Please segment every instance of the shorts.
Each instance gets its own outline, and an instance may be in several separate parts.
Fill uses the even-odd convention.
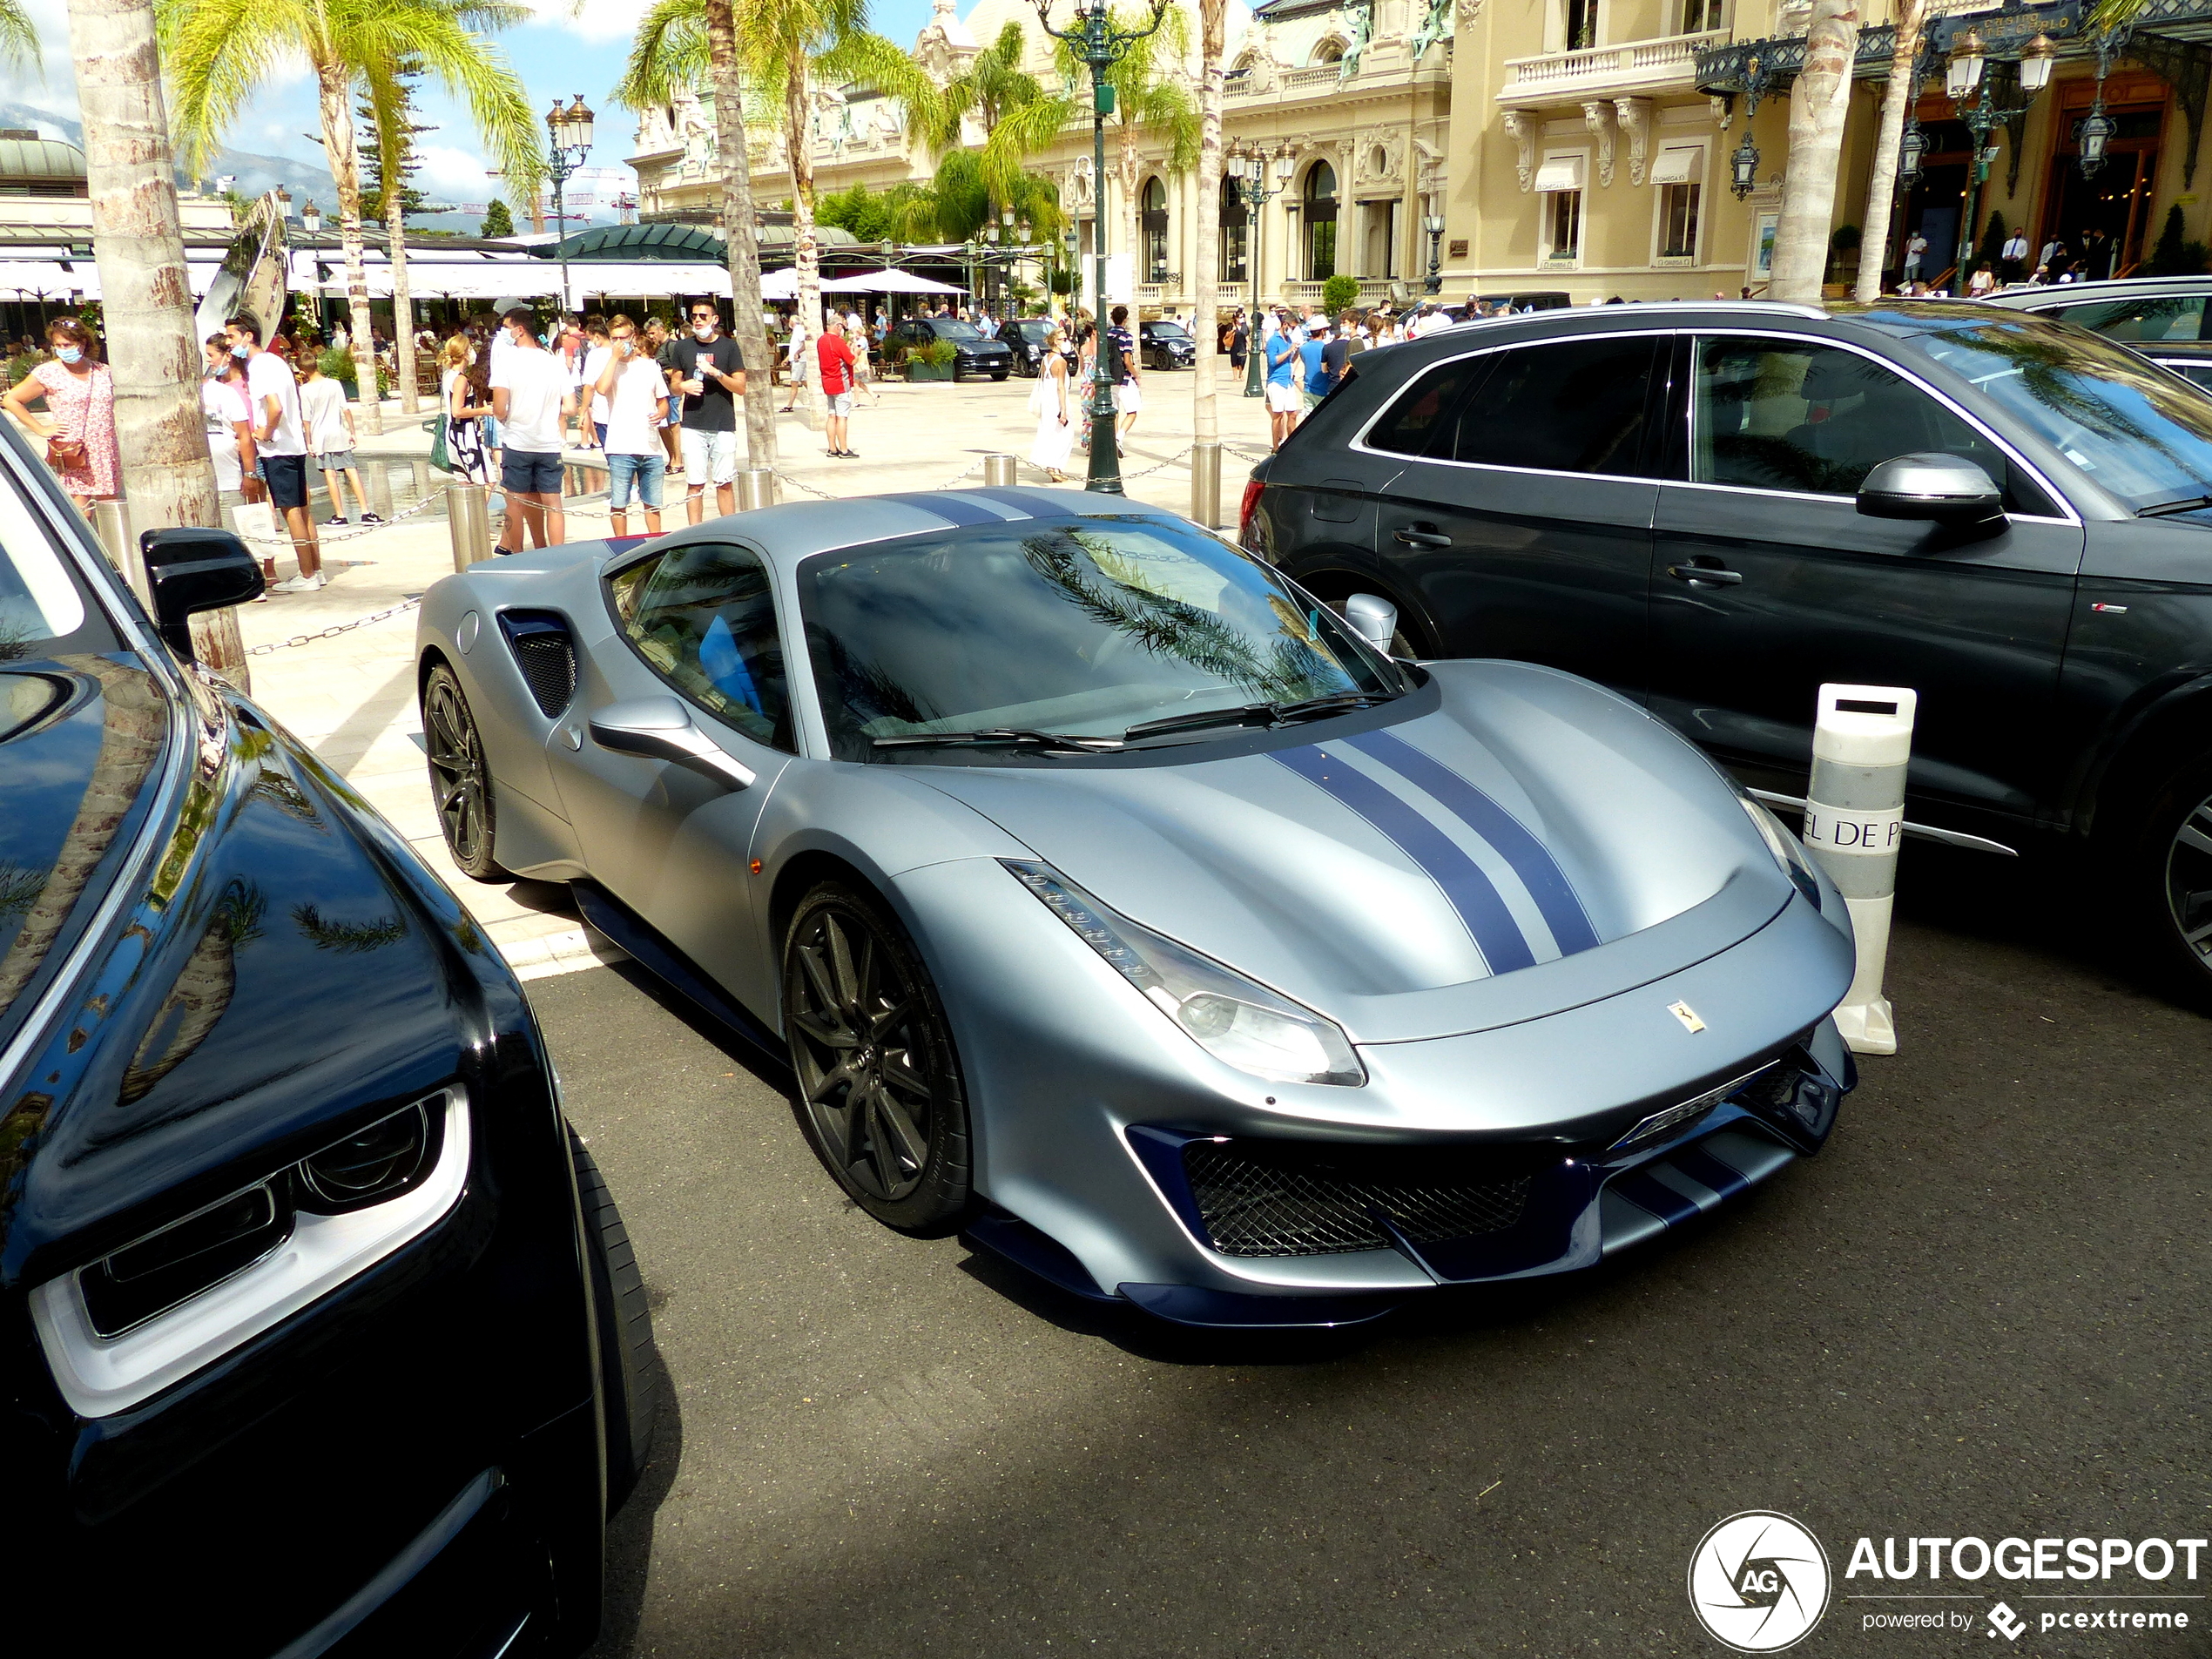
[[[354,451],[348,450],[325,453],[314,457],[316,467],[324,474],[331,474],[354,469],[357,465]]]
[[[682,429],[681,452],[687,485],[698,489],[711,483],[718,486],[733,484],[738,438],[735,431],[711,431],[686,427]]]
[[[627,511],[634,482],[638,500],[644,509],[658,512],[663,503],[663,483],[667,462],[664,455],[607,454],[610,482],[609,510],[615,512]]]
[[[560,452],[536,452],[508,448],[502,452],[502,483],[509,494],[560,496],[562,489],[562,455]]]
[[[1303,388],[1300,392],[1300,409],[1309,412],[1318,407],[1326,395],[1325,392],[1318,393]]]
[[[296,508],[304,509],[308,505],[308,491],[305,455],[279,455],[265,454],[260,456],[258,470],[268,487],[271,503],[280,510]]]
[[[832,417],[842,418],[850,415],[853,395],[849,391],[826,395],[826,414]]]
[[[1271,381],[1266,387],[1266,401],[1270,413],[1286,414],[1298,412],[1301,407],[1299,389],[1293,385]]]
[[[495,449],[501,448],[502,428],[501,424],[496,416],[487,415],[482,417],[483,424],[482,438],[486,448]]]
[[[604,450],[608,429],[607,423],[603,421],[593,421],[597,442],[599,448]]]
[[[1138,413],[1143,406],[1140,387],[1136,382],[1123,382],[1114,388],[1115,407],[1118,414],[1128,415]]]

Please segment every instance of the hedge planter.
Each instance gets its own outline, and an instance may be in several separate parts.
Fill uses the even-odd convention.
[[[935,365],[909,358],[905,366],[905,377],[910,382],[927,381],[951,381],[954,374],[954,366],[951,364]]]

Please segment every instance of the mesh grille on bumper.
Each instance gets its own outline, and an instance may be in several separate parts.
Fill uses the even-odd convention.
[[[1234,1143],[1194,1142],[1184,1150],[1185,1174],[1214,1248],[1225,1255],[1250,1257],[1307,1256],[1386,1248],[1393,1243],[1379,1217],[1384,1217],[1417,1244],[1502,1232],[1521,1220],[1531,1184],[1531,1175],[1440,1170],[1415,1172],[1394,1158],[1362,1168],[1336,1157],[1271,1150],[1261,1157]]]

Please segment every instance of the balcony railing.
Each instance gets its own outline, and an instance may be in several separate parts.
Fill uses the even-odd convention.
[[[1519,105],[1599,96],[1611,97],[1668,90],[1686,90],[1696,84],[1696,54],[1726,40],[1726,30],[1713,30],[1506,60],[1506,78],[1495,98],[1502,105]]]

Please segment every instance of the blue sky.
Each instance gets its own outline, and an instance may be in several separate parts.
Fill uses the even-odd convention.
[[[573,19],[562,0],[528,0],[541,20],[497,36],[495,44],[514,62],[538,111],[579,92],[600,117],[597,142],[584,176],[570,185],[571,210],[583,192],[600,205],[593,216],[612,219],[611,201],[617,190],[635,186],[623,159],[629,153],[635,118],[609,105],[606,91],[619,78],[642,0],[587,0]],[[448,104],[435,88],[425,88],[425,119],[441,129],[422,136],[418,186],[434,199],[477,205],[500,192],[498,181],[486,177],[482,153],[464,111]],[[320,163],[321,146],[307,136],[318,129],[313,84],[303,61],[287,76],[273,79],[244,113],[227,141],[235,149]],[[64,0],[26,0],[44,50],[44,82],[14,69],[0,75],[0,85],[13,100],[74,119],[78,111],[68,50]],[[902,44],[909,44],[931,16],[930,0],[876,0],[871,10],[873,26]]]

